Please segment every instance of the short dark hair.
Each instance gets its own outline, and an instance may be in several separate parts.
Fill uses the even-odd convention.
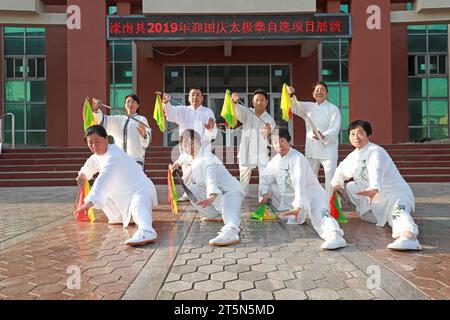
[[[137,95],[135,94],[131,94],[127,95],[124,99],[124,103],[126,102],[127,98],[131,97],[131,98],[139,104],[139,99]]]
[[[263,95],[266,99],[267,100],[269,100],[269,96],[266,92],[265,90],[261,89],[257,89],[253,92],[252,96],[252,100],[257,94],[259,94]]]
[[[96,134],[106,139],[107,138],[107,134],[106,130],[103,126],[99,125],[95,125],[88,127],[85,132],[84,139],[86,142],[86,138],[91,135]]]
[[[180,137],[180,145],[184,140],[189,139],[192,141],[196,141],[197,143],[201,144],[201,137],[199,133],[192,129],[187,129],[183,131]]]
[[[291,142],[291,136],[288,130],[289,129],[283,128],[277,128],[279,129],[275,129],[271,131],[272,138],[276,137],[280,138],[284,138],[289,142]]]
[[[348,133],[350,136],[350,131],[355,129],[359,126],[363,128],[367,135],[367,136],[371,136],[372,134],[372,128],[370,123],[364,120],[356,120],[349,124],[348,129]]]
[[[200,87],[194,86],[193,86],[189,88],[188,93],[189,94],[191,90],[196,90],[200,91],[203,96],[203,91]]]
[[[323,85],[328,93],[328,87],[326,83],[322,81],[318,81],[316,82],[315,82],[312,89],[315,90],[316,86],[319,85]]]

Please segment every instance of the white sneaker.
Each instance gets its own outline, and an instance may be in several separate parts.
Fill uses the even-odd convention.
[[[326,250],[332,250],[344,247],[346,247],[346,242],[344,238],[339,234],[335,232],[333,235],[322,244],[321,249]]]
[[[190,200],[186,193],[185,193],[176,201],[181,202],[185,202],[190,201]]]
[[[215,238],[209,241],[209,245],[216,246],[223,246],[240,243],[239,230],[231,226],[224,226],[220,231],[218,236]]]
[[[400,237],[393,242],[387,245],[387,248],[394,250],[402,251],[409,250],[422,250],[421,246],[418,240],[416,238],[415,240],[409,239],[405,237]]]
[[[155,231],[141,230],[138,229],[131,239],[127,240],[124,244],[131,246],[137,246],[146,244],[151,243],[155,241],[157,237],[157,235]]]

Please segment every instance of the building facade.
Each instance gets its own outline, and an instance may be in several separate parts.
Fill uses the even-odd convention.
[[[348,142],[346,128],[349,122],[358,119],[369,120],[374,126],[373,140],[384,144],[449,138],[449,42],[450,4],[446,1],[357,0],[349,1],[328,0],[284,1],[251,0],[244,2],[231,0],[225,1],[125,0],[121,1],[57,0],[36,0],[25,6],[20,2],[5,0],[0,6],[0,52],[2,80],[0,114],[13,114],[15,121],[15,144],[20,145],[83,147],[81,109],[85,97],[96,97],[112,107],[111,114],[123,113],[123,100],[127,94],[135,92],[140,98],[140,112],[148,118],[153,131],[152,145],[170,146],[177,143],[177,127],[169,123],[165,132],[160,132],[152,118],[156,90],[168,92],[179,103],[186,104],[189,87],[198,86],[204,90],[205,105],[214,111],[219,124],[223,123],[220,113],[226,88],[239,94],[247,104],[251,104],[251,93],[258,88],[266,90],[270,97],[268,110],[278,124],[291,130],[295,144],[303,144],[305,136],[304,121],[297,116],[288,122],[282,121],[279,107],[282,83],[293,84],[300,100],[312,100],[312,84],[320,79],[329,85],[329,100],[340,108],[342,115],[341,143]],[[122,17],[161,16],[178,23],[165,25],[168,33],[179,28],[180,17],[238,17],[242,15],[278,17],[311,16],[317,14],[333,16],[345,15],[351,18],[350,37],[314,35],[310,37],[302,35],[272,40],[265,32],[253,39],[237,39],[201,36],[192,40],[187,37],[177,39],[146,36],[133,39],[125,35],[110,40],[113,17]],[[4,144],[12,142],[11,116],[5,116],[2,128]],[[222,125],[217,144],[229,144],[230,133]],[[239,128],[231,134],[239,136]],[[282,29],[281,23],[274,27]]]

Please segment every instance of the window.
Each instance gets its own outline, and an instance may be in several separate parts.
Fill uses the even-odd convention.
[[[110,98],[111,114],[124,114],[124,101],[125,97],[133,92],[133,82],[132,59],[132,41],[110,41]],[[110,14],[114,10],[110,8]]]
[[[17,144],[32,144],[45,145],[46,141],[46,100],[45,77],[45,28],[29,28],[3,27],[4,62],[5,70],[3,76],[4,95],[3,98],[5,108],[5,112],[12,112],[15,116],[15,120],[16,130],[15,135]],[[6,143],[10,143],[12,135],[10,121],[6,121],[5,126],[4,135]]]
[[[424,139],[440,139],[448,137],[448,130],[449,126],[448,117],[449,111],[448,56],[448,51],[447,44],[448,38],[447,29],[447,25],[432,25],[428,26],[408,26],[408,45],[409,49],[408,64],[409,86],[408,92],[409,128],[409,137],[410,141],[420,141]]]

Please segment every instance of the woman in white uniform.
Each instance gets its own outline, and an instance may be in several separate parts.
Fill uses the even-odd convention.
[[[329,208],[324,189],[320,184],[317,178],[314,174],[306,158],[298,151],[290,147],[291,137],[287,129],[282,128],[272,131],[272,143],[278,154],[270,160],[260,179],[259,190],[259,194],[262,202],[266,202],[270,198],[275,208],[282,212],[281,216],[287,216],[287,224],[303,224],[307,215],[310,217],[313,227],[320,237],[325,240],[320,248],[331,250],[347,246],[343,237],[344,233],[335,219],[330,215]]]
[[[331,186],[334,191],[343,192],[344,182],[352,177],[354,181],[347,183],[346,190],[350,199],[363,220],[375,223],[380,227],[384,227],[387,222],[392,228],[392,237],[396,240],[387,246],[391,250],[422,250],[417,238],[419,231],[411,216],[411,212],[415,211],[415,202],[412,190],[400,174],[393,161],[384,149],[370,141],[372,130],[370,123],[363,120],[356,120],[349,125],[348,129],[350,142],[356,149],[347,156],[339,165],[331,182]]]
[[[125,97],[125,107],[126,115],[104,115],[100,109],[96,99],[93,99],[92,111],[93,110],[96,123],[102,125],[106,130],[114,139],[114,143],[143,167],[144,167],[145,157],[145,153],[150,144],[151,138],[151,130],[148,126],[148,120],[143,116],[139,115],[139,99],[135,94],[131,94]]]
[[[239,181],[230,174],[221,161],[206,148],[202,146],[201,136],[194,129],[189,129],[182,132],[180,144],[184,151],[176,162],[172,165],[172,169],[176,169],[183,164],[190,164],[192,169],[192,181],[189,187],[195,197],[201,200],[196,203],[190,198],[192,204],[199,212],[202,216],[211,218],[221,216],[223,219],[224,224],[217,237],[209,241],[209,245],[215,245],[220,246],[234,244],[240,242],[239,236],[241,217],[241,205],[245,195],[244,191]]]
[[[93,125],[86,130],[85,139],[93,155],[89,157],[79,172],[76,180],[79,185],[92,178],[94,174],[99,173],[89,193],[85,199],[84,205],[74,213],[92,208],[103,210],[110,222],[122,222],[125,229],[132,217],[138,228],[133,237],[124,243],[131,246],[141,245],[155,241],[157,235],[152,226],[152,208],[157,206],[157,197],[156,190],[152,182],[144,173],[139,165],[130,157],[114,144],[108,144],[107,133],[101,125]]]

